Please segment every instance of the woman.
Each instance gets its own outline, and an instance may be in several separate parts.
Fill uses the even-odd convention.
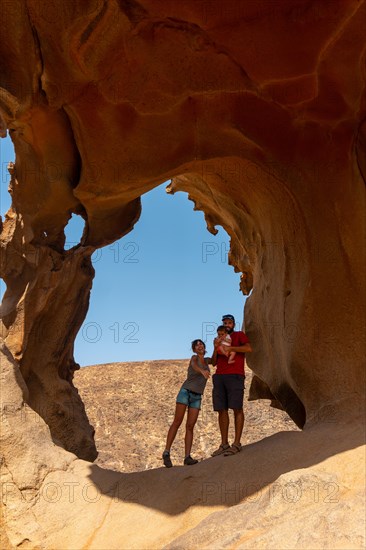
[[[205,356],[206,346],[202,340],[197,339],[192,342],[192,350],[194,354],[191,358],[188,368],[187,377],[178,394],[176,401],[175,417],[170,427],[167,435],[166,446],[162,456],[164,464],[168,468],[173,466],[170,456],[170,449],[179,428],[183,420],[187,406],[188,408],[185,438],[185,452],[184,465],[194,465],[199,461],[194,459],[190,456],[193,438],[193,431],[201,406],[201,400],[207,381],[210,376],[210,371],[208,365],[211,361],[211,358]]]

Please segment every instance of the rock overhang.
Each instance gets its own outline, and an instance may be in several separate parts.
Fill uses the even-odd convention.
[[[5,221],[2,234],[3,272],[13,310],[5,316],[5,338],[35,396],[45,383],[48,368],[69,383],[82,423],[88,421],[72,385],[73,360],[71,344],[86,313],[93,274],[90,257],[94,249],[112,242],[130,231],[141,213],[140,195],[172,177],[171,191],[186,191],[199,209],[204,211],[209,231],[221,224],[231,237],[230,263],[242,274],[241,291],[251,294],[246,306],[246,329],[256,346],[249,363],[262,382],[254,393],[258,398],[270,392],[301,426],[325,405],[339,400],[336,391],[344,364],[349,371],[343,403],[363,399],[357,383],[360,378],[361,308],[349,315],[346,304],[361,290],[363,257],[351,236],[363,230],[362,214],[364,149],[362,145],[364,110],[364,77],[360,64],[365,47],[362,19],[363,3],[354,1],[317,3],[306,1],[203,3],[92,1],[83,3],[42,5],[35,1],[6,3],[3,13],[9,15],[2,46],[12,53],[3,61],[1,115],[15,144],[16,158],[12,176],[14,218]],[[84,216],[86,227],[79,247],[66,253],[64,228],[73,212]],[[52,411],[59,406],[55,390],[47,416],[59,441],[64,437]],[[32,367],[40,334],[47,332],[49,345],[42,344],[45,360]],[[74,294],[80,308],[63,310],[62,292]],[[344,331],[356,350],[350,358],[343,348]],[[52,335],[56,313],[65,321]],[[16,281],[13,247],[24,246],[16,261]],[[78,449],[78,443],[66,443],[67,448]],[[34,308],[41,308],[35,319]]]

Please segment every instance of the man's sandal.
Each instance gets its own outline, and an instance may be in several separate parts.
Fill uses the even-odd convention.
[[[228,456],[233,455],[239,453],[242,449],[242,448],[241,444],[237,444],[233,443],[231,447],[224,452],[224,456]]]
[[[218,449],[211,454],[212,457],[217,456],[218,456],[224,453],[230,449],[230,445],[228,444],[221,444]]]

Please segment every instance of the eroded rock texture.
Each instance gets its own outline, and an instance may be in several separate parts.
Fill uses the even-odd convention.
[[[28,390],[27,402],[43,416],[54,438],[82,458],[95,458],[92,430],[72,381],[74,338],[85,316],[93,275],[90,259],[93,250],[112,242],[130,231],[140,215],[140,195],[171,177],[170,192],[187,191],[198,209],[204,210],[209,231],[215,232],[215,225],[221,224],[231,236],[230,262],[242,275],[242,292],[252,294],[246,303],[246,329],[255,347],[249,363],[260,379],[251,397],[271,396],[301,426],[319,416],[319,412],[335,406],[340,413],[358,411],[363,397],[364,195],[365,145],[365,3],[359,0],[171,1],[93,0],[45,3],[34,0],[2,2],[1,81],[0,106],[2,129],[8,128],[17,152],[12,177],[13,205],[3,224],[1,269],[7,288],[3,306],[3,335],[7,349],[18,364]],[[85,231],[79,245],[65,252],[64,228],[73,212],[85,218]],[[66,408],[71,402],[73,413],[68,419]]]

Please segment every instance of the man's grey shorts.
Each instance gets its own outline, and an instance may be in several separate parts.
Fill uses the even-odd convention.
[[[212,376],[213,384],[213,407],[215,411],[231,409],[243,409],[244,385],[245,376],[237,374],[216,374]]]

